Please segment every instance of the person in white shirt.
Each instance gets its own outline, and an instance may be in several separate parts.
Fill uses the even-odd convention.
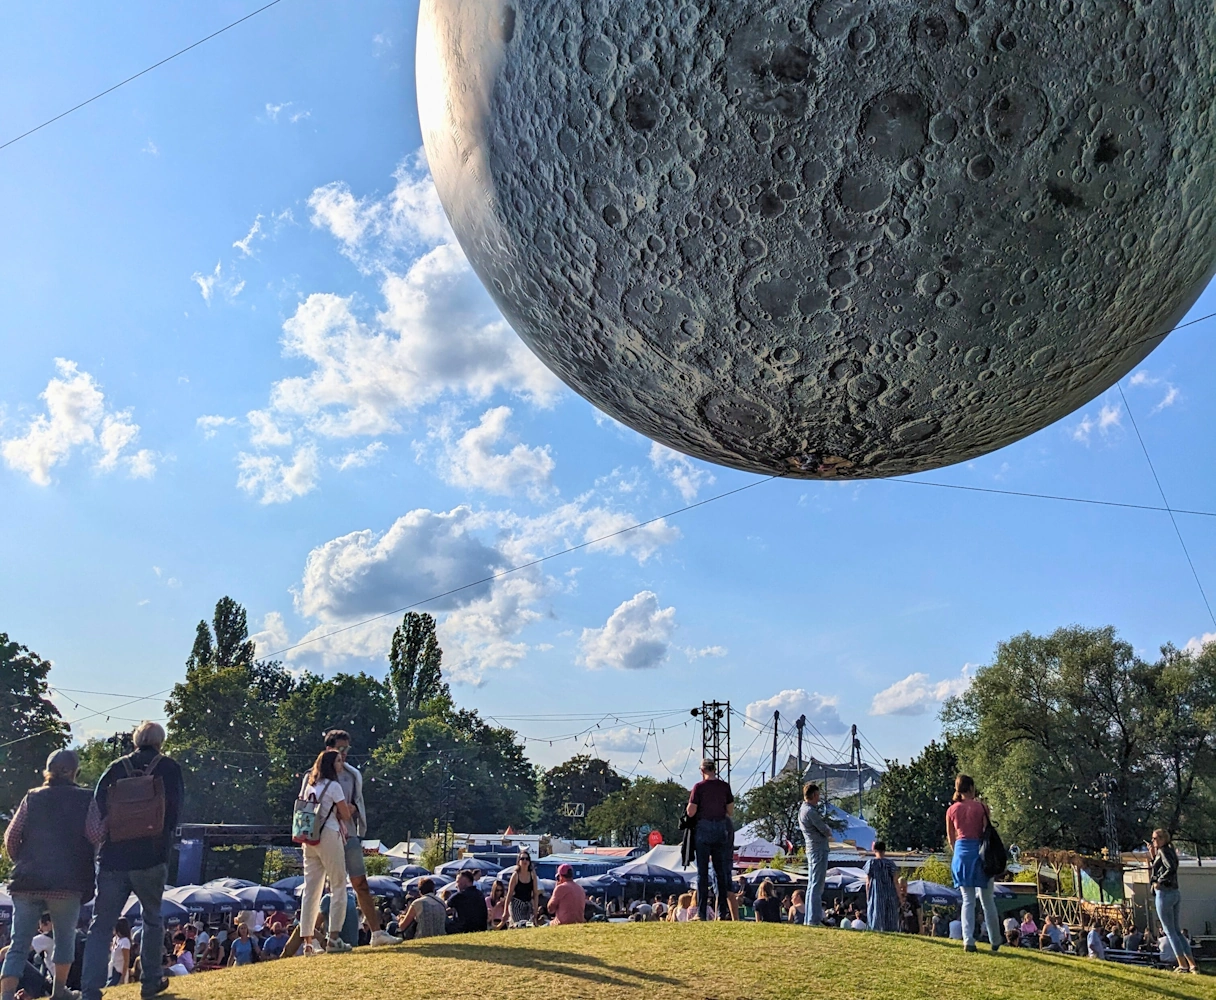
[[[317,844],[304,843],[303,848],[305,882],[301,903],[301,932],[302,952],[305,957],[317,953],[313,941],[323,889],[327,876],[331,886],[345,886],[347,878],[345,859],[345,824],[351,821],[352,812],[339,781],[337,768],[341,766],[341,756],[337,750],[330,749],[321,752],[309,773],[305,776],[301,789],[301,799],[315,799],[319,840]],[[347,895],[343,890],[332,894],[328,925],[331,929],[326,951],[331,953],[351,951],[351,946],[341,938],[340,932],[345,922]]]
[[[839,925],[839,929],[848,930],[852,928],[852,920],[846,916],[841,918]]]
[[[961,920],[957,918],[950,921],[949,925],[948,938],[955,940],[963,940],[963,929]]]
[[[33,937],[31,946],[34,954],[34,964],[39,964],[40,958],[44,969],[49,972],[53,955],[54,941],[52,934],[52,923],[48,916],[43,915],[39,923],[39,933]]]
[[[1088,957],[1092,959],[1106,960],[1106,943],[1100,927],[1096,924],[1089,931],[1087,938],[1087,949]]]

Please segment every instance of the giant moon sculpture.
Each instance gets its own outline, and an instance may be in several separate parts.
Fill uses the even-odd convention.
[[[1204,0],[422,0],[417,59],[419,107],[427,156],[446,211],[471,264],[515,330],[564,382],[620,421],[679,451],[740,469],[806,477],[875,477],[926,470],[980,455],[1042,428],[1096,396],[1138,363],[1190,307],[1213,273],[1215,4]]]

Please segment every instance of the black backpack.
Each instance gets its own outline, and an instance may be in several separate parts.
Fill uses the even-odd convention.
[[[986,806],[985,809],[987,821],[979,849],[979,859],[985,875],[989,878],[995,878],[1006,870],[1008,863],[1008,853],[999,833],[993,824]]]

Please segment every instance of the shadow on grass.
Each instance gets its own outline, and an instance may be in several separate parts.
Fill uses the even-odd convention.
[[[1078,956],[1053,953],[1018,947],[1003,947],[994,955],[985,944],[980,946],[975,958],[983,960],[984,955],[994,961],[1006,961],[1013,959],[1039,965],[1057,966],[1077,963],[1077,971],[1087,978],[1107,980],[1125,987],[1137,984],[1135,979],[1112,974],[1107,968],[1118,968],[1151,976],[1154,980],[1151,986],[1145,986],[1155,995],[1170,997],[1176,1000],[1198,1000],[1202,995],[1197,992],[1182,992],[1168,987],[1182,985],[1180,981],[1170,979],[1174,974],[1167,970],[1156,970],[1139,966],[1106,963]],[[961,944],[940,938],[918,937],[925,944],[963,953]],[[1183,981],[1194,981],[1188,976],[1183,976]],[[1160,984],[1155,980],[1161,976]]]
[[[569,950],[501,947],[490,944],[458,943],[449,941],[426,943],[425,955],[461,961],[485,962],[500,967],[513,967],[575,978],[595,983],[620,987],[637,987],[646,983],[672,985],[682,985],[682,980],[621,965],[613,965],[596,957]]]

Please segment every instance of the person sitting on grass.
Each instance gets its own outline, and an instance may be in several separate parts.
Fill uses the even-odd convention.
[[[262,946],[262,959],[271,960],[282,957],[283,951],[288,939],[288,935],[282,922],[277,922],[271,925],[271,934],[267,937]]]
[[[563,863],[557,868],[557,884],[546,906],[547,912],[552,915],[552,924],[557,925],[584,923],[587,898],[585,890],[574,881],[574,872],[571,865]]]
[[[774,891],[773,883],[766,877],[758,888],[756,899],[753,906],[755,922],[780,922],[780,905]]]
[[[805,892],[800,889],[794,891],[790,898],[790,905],[787,916],[787,921],[791,923],[800,924],[805,924]]]
[[[232,944],[228,963],[229,967],[253,964],[260,958],[260,949],[251,936],[249,924],[245,922],[240,922],[237,928],[237,935]]]
[[[493,929],[500,927],[506,912],[506,888],[502,882],[496,879],[492,885],[490,894],[486,899],[489,925]]]
[[[399,924],[406,940],[411,940],[446,935],[447,911],[443,904],[435,896],[435,884],[431,878],[422,878],[418,884],[419,896],[411,904]]]
[[[676,922],[687,922],[693,918],[696,912],[694,901],[693,893],[682,893],[678,898],[677,904],[669,918],[669,920]]]
[[[484,895],[476,887],[472,871],[461,869],[456,878],[457,891],[448,898],[448,909],[452,915],[446,925],[446,934],[455,934],[485,931],[488,925],[488,911]]]

